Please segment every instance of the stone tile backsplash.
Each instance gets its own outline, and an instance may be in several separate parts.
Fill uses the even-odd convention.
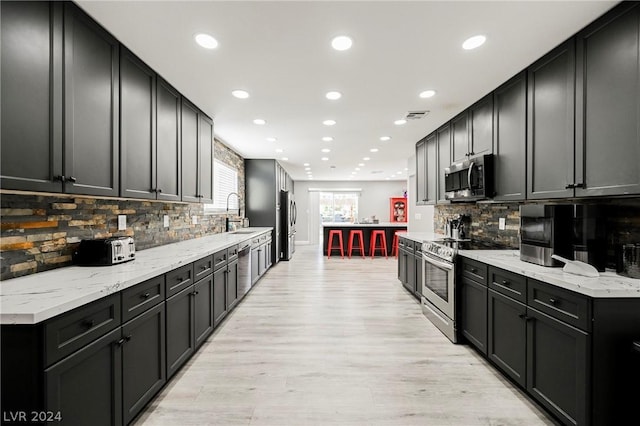
[[[81,239],[128,235],[134,237],[137,249],[142,250],[153,247],[225,231],[225,220],[227,214],[204,214],[202,204],[91,197],[60,194],[40,194],[3,191],[0,197],[0,253],[1,259],[0,276],[2,280],[65,266],[71,264],[73,252]],[[238,185],[241,198],[241,207],[244,212],[244,159],[216,140],[215,147],[215,158],[238,169]],[[117,216],[127,215],[127,231],[118,231]],[[170,228],[163,228],[164,215],[169,215]],[[192,216],[197,216],[197,225],[192,223]],[[237,212],[229,215],[236,216]]]

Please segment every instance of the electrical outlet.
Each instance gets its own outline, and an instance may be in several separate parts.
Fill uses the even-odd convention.
[[[123,231],[127,229],[127,224],[126,215],[118,215],[118,229],[119,231]]]
[[[192,217],[192,223],[193,225],[197,225],[198,223],[198,216],[194,215]]]
[[[415,217],[416,220],[421,220],[421,213],[415,213],[414,217]]]
[[[169,220],[169,216],[168,215],[164,215],[163,220],[163,225],[165,228],[169,228],[170,224]]]
[[[499,230],[505,230],[506,228],[506,218],[499,218]]]

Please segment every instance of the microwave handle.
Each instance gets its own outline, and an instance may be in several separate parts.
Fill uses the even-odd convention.
[[[472,181],[471,176],[472,178],[472,172],[475,165],[475,162],[471,162],[469,166],[468,173],[468,181],[469,189],[473,189],[472,186]]]

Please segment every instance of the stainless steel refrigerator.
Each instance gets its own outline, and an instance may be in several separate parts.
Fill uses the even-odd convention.
[[[294,194],[289,191],[280,191],[281,219],[281,239],[281,247],[280,260],[290,260],[295,250],[295,241],[296,227],[297,209]]]

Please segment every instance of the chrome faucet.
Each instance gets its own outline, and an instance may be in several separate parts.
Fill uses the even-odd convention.
[[[241,216],[240,195],[236,192],[232,192],[228,194],[226,202],[226,210],[228,213],[229,209],[229,200],[231,196],[232,195],[236,195],[236,196],[238,200],[238,216],[240,216],[241,217],[237,220],[231,220],[227,215],[225,222],[226,232],[229,232],[231,229],[230,224],[233,223],[239,223],[243,222],[243,220]]]

